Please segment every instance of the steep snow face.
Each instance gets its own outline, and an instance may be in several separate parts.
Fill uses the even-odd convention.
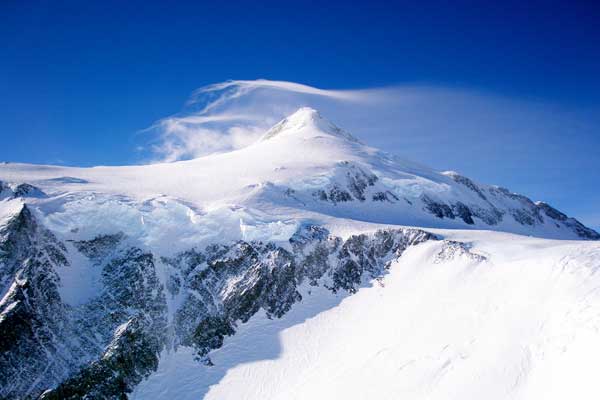
[[[600,365],[600,275],[600,245],[593,242],[559,242],[498,233],[447,232],[443,235],[472,244],[467,252],[464,248],[448,246],[448,242],[430,241],[408,249],[391,267],[385,278],[351,296],[340,294],[334,296],[317,287],[304,296],[303,303],[278,320],[270,320],[262,313],[257,314],[232,337],[226,338],[222,348],[210,353],[215,366],[207,367],[195,362],[189,348],[164,353],[158,371],[136,389],[132,399],[176,398],[181,399],[349,399],[543,399],[592,398],[597,391],[596,371]]]

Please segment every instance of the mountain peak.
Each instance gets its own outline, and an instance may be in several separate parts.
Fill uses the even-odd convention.
[[[317,110],[313,108],[305,106],[300,108],[292,114],[286,118],[289,122],[302,123],[308,123],[312,122],[313,123],[317,121],[324,119]]]
[[[302,132],[321,135],[326,134],[343,138],[355,142],[359,142],[356,138],[335,125],[323,117],[316,109],[306,106],[300,108],[296,111],[278,123],[268,130],[261,140],[267,140],[280,135],[285,132],[286,134],[293,133]]]

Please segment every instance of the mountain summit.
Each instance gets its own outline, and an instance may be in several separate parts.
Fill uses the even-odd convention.
[[[350,141],[359,142],[356,138],[322,117],[318,111],[309,107],[302,107],[295,112],[278,123],[266,132],[261,140],[267,140],[277,136],[282,133],[293,133],[301,135],[303,134],[314,135],[330,134],[331,135],[341,137]]]

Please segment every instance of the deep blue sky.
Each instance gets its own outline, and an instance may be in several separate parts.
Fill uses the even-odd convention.
[[[549,102],[570,110],[595,110],[600,104],[600,6],[594,1],[534,2],[390,2],[341,5],[330,2],[269,2],[35,1],[7,1],[0,3],[0,160],[74,165],[121,164],[139,162],[139,154],[134,150],[141,140],[137,132],[161,118],[180,111],[189,94],[197,87],[230,79],[268,79],[293,81],[328,89],[358,88],[399,84],[421,84],[468,88],[513,98]],[[585,207],[558,196],[553,200],[568,211],[589,220],[589,224],[600,227],[600,180],[597,172],[587,170],[574,189],[573,197],[585,197]],[[561,187],[546,188],[539,180],[531,187],[521,180],[475,168],[462,172],[491,183],[499,183],[537,198],[537,194],[549,196]],[[600,147],[600,132],[585,146]],[[594,170],[599,160],[589,160]]]

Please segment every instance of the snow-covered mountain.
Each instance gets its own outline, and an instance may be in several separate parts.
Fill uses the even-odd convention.
[[[191,236],[202,226],[217,220],[222,232],[214,237],[238,239],[241,230],[249,237],[267,222],[281,224],[286,234],[295,230],[297,217],[327,216],[379,223],[432,227],[491,229],[551,238],[598,239],[598,234],[543,202],[534,202],[505,188],[480,184],[454,172],[438,172],[421,165],[389,155],[367,146],[322,117],[314,109],[302,108],[272,128],[256,143],[240,150],[181,162],[140,166],[83,168],[6,164],[0,168],[0,179],[13,185],[3,185],[2,197],[35,198],[36,207],[50,220],[48,225],[59,230],[84,229],[98,230],[100,222],[106,226],[103,231],[120,230],[149,240],[156,239],[141,222],[170,225],[169,221],[185,225]],[[98,216],[93,224],[85,224],[79,219]],[[117,212],[124,214],[117,220],[111,217]]]
[[[548,205],[499,187],[480,184],[454,172],[439,172],[368,147],[309,108],[302,108],[270,129],[258,142],[239,150],[186,161],[139,166],[79,168],[4,163],[0,173],[0,398],[122,398],[126,393],[136,398],[319,398],[326,397],[369,398],[477,398],[491,390],[498,399],[540,394],[553,367],[569,375],[583,388],[589,382],[572,371],[576,359],[564,358],[557,349],[575,349],[574,358],[596,365],[580,348],[597,337],[599,304],[595,295],[600,249],[598,233]]]

